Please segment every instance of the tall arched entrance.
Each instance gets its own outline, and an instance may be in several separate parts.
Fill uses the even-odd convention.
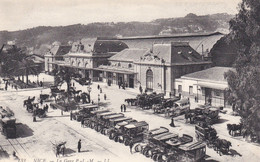
[[[151,69],[148,69],[146,73],[146,87],[148,91],[153,91],[153,73]]]

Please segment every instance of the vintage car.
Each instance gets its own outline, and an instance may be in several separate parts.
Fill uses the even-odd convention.
[[[75,120],[80,121],[84,119],[84,118],[88,118],[91,117],[90,112],[98,109],[99,108],[98,105],[86,104],[82,105],[78,105],[77,107],[79,108],[72,113],[72,118]]]

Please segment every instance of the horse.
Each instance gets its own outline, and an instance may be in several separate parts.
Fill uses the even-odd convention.
[[[241,133],[243,125],[241,123],[239,124],[227,124],[227,128],[229,132],[230,135],[232,136],[236,135],[234,133],[237,131],[239,131],[240,136],[241,134]]]
[[[214,145],[214,150],[216,150],[219,154],[221,157],[221,153],[225,152],[227,153],[229,152],[229,148],[233,146],[232,145],[231,142],[224,139],[217,138],[213,143]]]

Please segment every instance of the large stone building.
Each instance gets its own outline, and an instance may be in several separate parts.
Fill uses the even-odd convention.
[[[110,83],[117,84],[124,84],[130,87],[137,87],[141,86],[149,91],[153,91],[165,93],[168,95],[170,92],[175,93],[174,81],[182,75],[205,69],[211,67],[211,62],[203,60],[201,55],[189,46],[188,42],[171,42],[173,43],[161,44],[154,44],[151,49],[131,49],[133,48],[126,49],[109,58],[109,64],[100,66],[96,69],[103,73],[103,81]]]
[[[53,65],[51,64],[53,64],[58,67],[64,67],[73,68],[86,79],[90,79],[94,81],[98,81],[100,78],[100,71],[94,69],[96,68],[100,65],[105,64],[105,66],[108,62],[108,58],[114,55],[124,49],[129,47],[126,44],[121,41],[117,40],[105,40],[87,39],[83,40],[85,41],[81,41],[75,42],[72,45],[72,46],[69,51],[62,55],[62,59],[57,59],[57,53],[55,58],[55,55],[45,55],[45,59],[49,60],[52,59],[52,63],[47,63],[45,64],[49,64],[49,70]]]

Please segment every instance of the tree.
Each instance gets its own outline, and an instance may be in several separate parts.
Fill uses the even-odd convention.
[[[24,56],[25,58],[25,54],[23,50],[20,49],[22,48],[18,48],[14,45],[6,45],[5,44],[2,47],[3,50],[4,46],[6,46],[6,50],[5,51],[1,50],[0,55],[1,71],[0,75],[2,76],[0,77],[12,77],[17,75],[16,68],[17,70],[19,66],[18,66],[20,59],[21,61]]]
[[[230,26],[231,32],[229,35],[230,41],[233,41],[239,45],[237,50],[238,56],[233,66],[236,70],[227,72],[225,75],[227,79],[230,90],[229,91],[229,101],[236,103],[236,109],[239,113],[242,119],[242,122],[246,130],[258,136],[258,139],[260,139],[260,88],[260,5],[259,0],[242,0],[242,2],[239,6],[240,8],[239,12],[230,22]]]
[[[69,97],[72,95],[71,84],[72,79],[80,78],[82,76],[76,72],[77,71],[71,68],[65,67],[59,67],[59,69],[55,69],[53,70],[54,76],[54,81],[56,86],[63,84],[65,82],[67,85],[67,94],[68,100],[69,102]]]
[[[38,75],[40,72],[40,67],[36,64],[35,64],[30,56],[26,55],[25,51],[20,48],[19,48],[14,45],[6,45],[7,46],[5,51],[1,50],[0,53],[0,66],[1,71],[0,75],[3,77],[7,77],[12,78],[16,76],[26,76],[26,82],[28,86],[28,75]],[[5,45],[3,45],[2,50],[3,48]]]

